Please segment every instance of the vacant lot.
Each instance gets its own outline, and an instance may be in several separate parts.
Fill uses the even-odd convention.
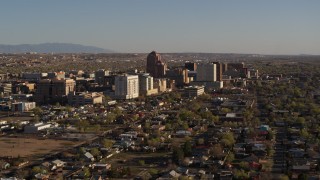
[[[61,140],[53,140],[47,139],[41,140],[33,138],[13,138],[1,137],[0,140],[0,157],[2,156],[23,157],[27,157],[33,155],[38,155],[36,156],[52,153],[54,153],[58,151],[71,146],[75,144],[74,142]]]
[[[8,116],[2,116],[0,112],[0,121],[6,121],[11,123],[12,122],[16,123],[17,122],[25,121],[29,121],[34,119],[34,117],[24,116],[20,117],[12,116],[6,117]]]

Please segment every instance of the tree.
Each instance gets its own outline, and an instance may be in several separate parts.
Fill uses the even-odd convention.
[[[32,109],[33,113],[37,116],[40,116],[42,112],[42,109],[40,107],[36,107]]]
[[[274,137],[274,132],[271,130],[269,130],[267,136],[266,135],[266,140],[272,140]]]
[[[84,167],[83,170],[84,176],[87,178],[89,178],[91,175],[90,169],[88,167]]]
[[[90,151],[91,154],[96,157],[100,155],[100,152],[98,148],[92,148]]]
[[[235,170],[234,175],[236,180],[237,179],[249,179],[249,177],[248,172],[247,174],[244,170],[240,169],[242,170]]]
[[[301,173],[300,175],[299,173],[298,180],[307,180],[308,179],[308,175],[304,173]]]
[[[282,175],[278,178],[281,180],[289,180],[289,177],[286,175]]]
[[[114,143],[114,141],[109,139],[103,139],[102,143],[105,148],[111,148]]]
[[[84,132],[86,131],[90,124],[87,120],[79,120],[77,124],[79,131]]]
[[[115,113],[111,112],[107,114],[106,121],[108,123],[114,122],[116,120],[117,116]]]
[[[250,169],[249,163],[244,161],[243,161],[239,163],[239,167],[244,170],[246,171]]]
[[[93,129],[94,131],[99,133],[101,129],[101,126],[98,124],[97,124],[93,126]]]
[[[227,108],[221,108],[221,112],[223,113],[227,113],[231,112],[231,109]]]
[[[197,141],[198,146],[199,145],[203,145],[204,143],[204,139],[203,138],[199,138]]]
[[[289,180],[289,177],[286,175],[281,175],[279,178],[279,180]]]
[[[175,147],[173,151],[172,158],[173,162],[178,163],[176,164],[180,164],[184,158],[184,153],[180,147],[176,147],[176,149]]]
[[[185,156],[191,156],[192,154],[192,146],[190,141],[186,141],[183,146],[183,151]]]
[[[307,129],[305,128],[300,131],[300,136],[302,136],[304,138],[308,138],[310,135]]]
[[[228,133],[223,134],[221,140],[222,144],[228,147],[231,147],[235,142],[234,136],[232,132],[228,132]]]
[[[220,144],[216,144],[211,148],[210,149],[210,154],[219,159],[223,157],[223,149],[221,145]]]
[[[145,161],[143,160],[139,160],[138,162],[140,166],[145,166]]]
[[[227,155],[226,160],[226,162],[230,162],[229,163],[233,161],[235,158],[234,154],[231,152]]]
[[[34,166],[31,171],[33,175],[34,173],[34,175],[40,173],[44,173],[45,171],[39,166]]]

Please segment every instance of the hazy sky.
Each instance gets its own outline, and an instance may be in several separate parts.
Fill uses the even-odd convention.
[[[104,48],[108,48],[120,52],[149,52],[154,49],[160,52],[196,52],[239,53],[284,54],[320,54],[320,0],[202,0],[2,0],[0,6],[0,44],[10,44],[56,42],[75,43],[86,45],[92,45]]]

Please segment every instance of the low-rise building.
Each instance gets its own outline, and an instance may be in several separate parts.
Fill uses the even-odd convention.
[[[17,103],[12,103],[11,108],[12,111],[15,112],[21,112],[30,111],[36,107],[36,103],[34,102],[15,102]]]
[[[186,87],[184,90],[184,93],[186,97],[196,97],[201,95],[204,94],[204,86],[188,86],[190,87]]]
[[[33,124],[29,125],[26,125],[24,128],[24,133],[36,133],[42,130],[47,129],[51,127],[51,124],[45,124],[42,122]]]
[[[102,104],[103,96],[103,94],[95,92],[87,93],[89,92],[83,92],[79,93],[71,92],[73,93],[69,93],[68,98],[68,104],[73,105],[80,106],[78,105],[95,104]]]

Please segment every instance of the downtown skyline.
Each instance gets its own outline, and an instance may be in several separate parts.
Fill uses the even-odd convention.
[[[161,1],[149,1],[143,0],[131,1],[127,0],[119,1],[104,1],[100,0],[88,1],[48,1],[32,0],[28,1],[10,0],[4,0],[0,8],[0,44],[36,44],[49,42],[72,43],[94,46],[125,53],[144,53],[154,50],[161,52],[195,52],[218,53],[242,53],[265,54],[311,54],[315,55],[320,54],[320,30],[319,13],[320,2],[313,0],[307,2],[298,0],[268,1],[257,2],[252,0],[236,1],[212,1],[206,0],[199,2],[189,0]]]

